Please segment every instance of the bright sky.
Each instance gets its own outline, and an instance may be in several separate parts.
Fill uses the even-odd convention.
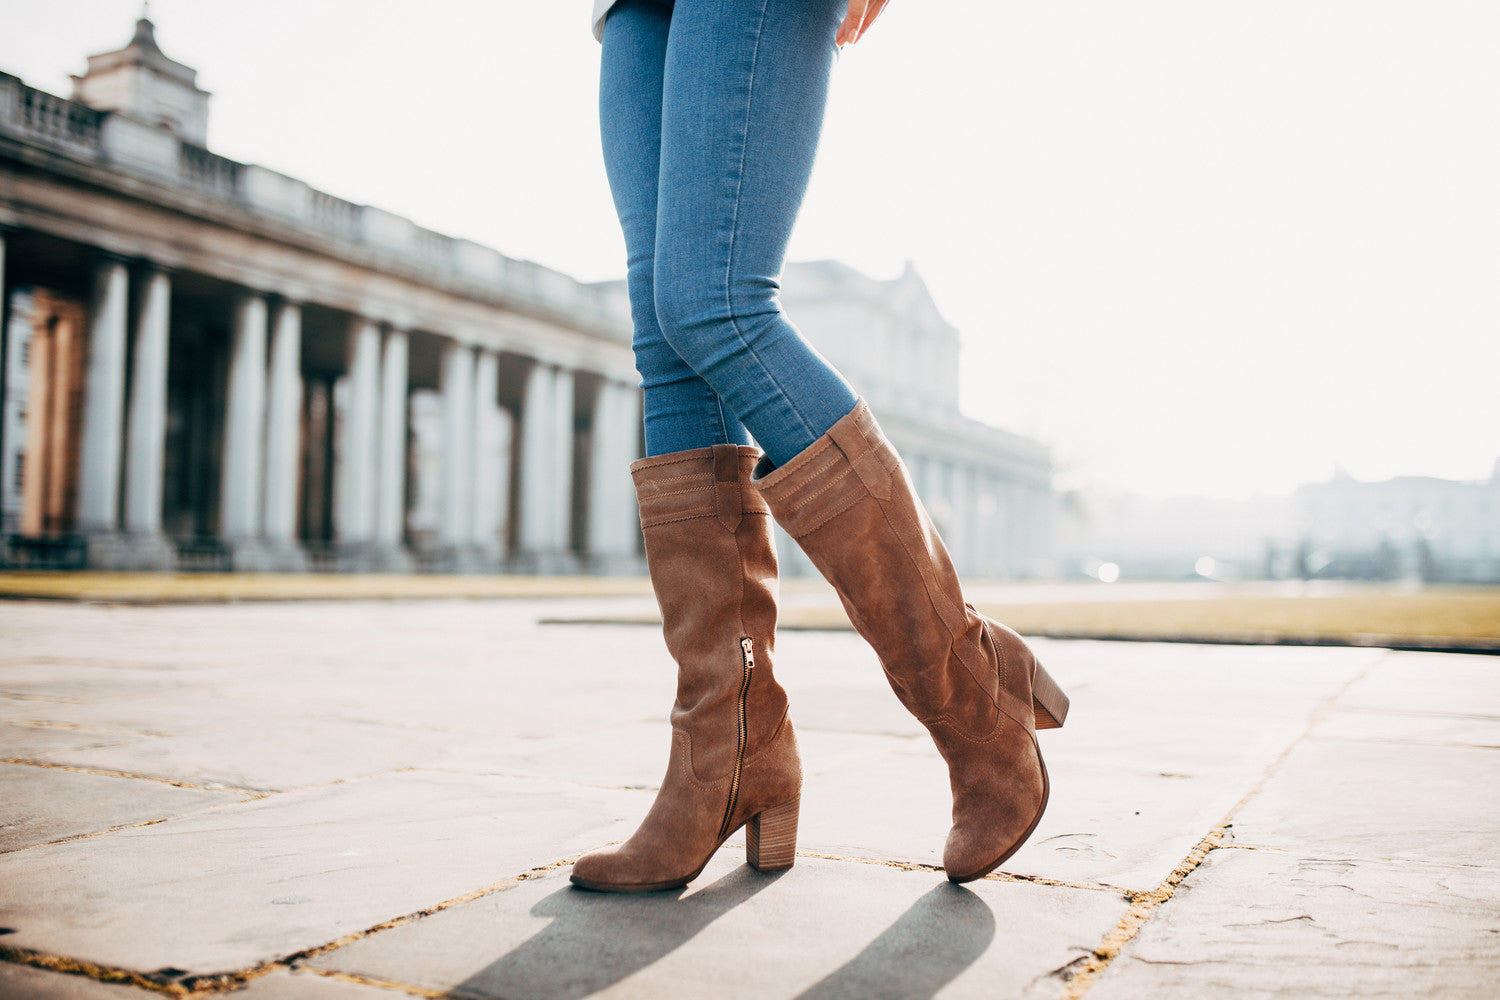
[[[1257,4],[1151,0],[938,4],[896,0],[869,37],[841,56],[821,157],[792,248],[792,259],[837,258],[882,277],[912,258],[966,344],[961,404],[968,414],[1052,444],[1061,486],[1229,496],[1283,492],[1343,465],[1359,479],[1411,474],[1486,479],[1500,451],[1500,5],[1491,0],[1263,0]],[[154,0],[150,11],[165,53],[198,69],[200,85],[213,92],[209,143],[218,153],[282,170],[331,192],[592,280],[621,276],[624,256],[600,160],[595,120],[598,47],[587,32],[588,0]],[[87,54],[123,46],[141,9],[137,0],[0,0],[0,68],[65,97]]]

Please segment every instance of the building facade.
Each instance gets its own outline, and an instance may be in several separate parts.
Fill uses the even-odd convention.
[[[208,105],[192,70],[165,57],[145,19],[126,48],[91,58],[70,102],[0,73],[0,272],[4,277],[4,396],[0,427],[0,508],[10,564],[83,564],[105,567],[570,569],[635,570],[639,551],[627,465],[640,454],[639,397],[626,317],[609,294],[557,272],[430,231],[373,207],[352,204],[267,169],[218,157],[204,148]]]
[[[1325,482],[1301,485],[1292,497],[1300,535],[1295,564],[1300,574],[1381,579],[1404,578],[1443,583],[1500,583],[1500,463],[1498,459],[1489,480],[1458,481],[1408,475],[1377,482],[1362,482],[1342,473]]]
[[[0,72],[0,528],[3,564],[114,568],[555,571],[639,572],[641,550],[628,464],[642,453],[638,380],[631,352],[628,310],[620,283],[582,284],[564,274],[419,227],[391,213],[345,201],[264,167],[224,159],[206,149],[208,100],[191,69],[163,55],[145,18],[126,48],[90,57],[69,101]],[[789,266],[784,300],[811,340],[861,388],[898,445],[963,571],[999,577],[1031,574],[1046,558],[1051,465],[1044,447],[963,418],[957,408],[958,340],[914,272],[881,283],[833,262]],[[783,547],[789,572],[810,569],[790,545]]]

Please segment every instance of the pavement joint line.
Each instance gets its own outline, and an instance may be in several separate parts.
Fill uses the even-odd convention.
[[[0,724],[4,724],[43,728],[53,728],[74,731],[130,736],[142,736],[156,738],[169,738],[172,734],[159,731],[124,729],[58,721],[8,718],[0,718]]]
[[[111,730],[105,730],[74,723],[52,721],[21,719],[5,719],[0,721],[5,724],[43,728],[54,728],[79,731],[88,730],[106,732],[111,732]],[[112,732],[121,732],[117,730]]]
[[[448,774],[468,776],[509,778],[516,779],[553,782],[578,787],[609,791],[640,792],[660,792],[660,785],[610,785],[554,776],[528,771],[501,769],[471,769],[422,765],[418,765],[396,769],[387,773],[410,772]]]
[[[1341,737],[1318,736],[1310,738],[1310,742],[1354,744],[1375,744],[1387,746],[1420,746],[1465,749],[1478,749],[1491,750],[1500,749],[1500,745],[1446,740],[1391,737]]]
[[[995,871],[983,877],[983,880],[1002,882],[1031,883],[1053,887],[1059,887],[1118,894],[1130,899],[1142,891],[1096,883],[1079,883],[1026,874]],[[808,850],[797,850],[795,856],[808,858],[895,868],[907,871],[925,871],[944,875],[942,866],[929,863],[902,861],[892,859],[846,856]]]
[[[130,985],[175,997],[204,997],[236,990],[253,980],[280,969],[296,969],[328,976],[323,970],[299,965],[302,961],[318,957],[374,934],[410,923],[449,908],[509,889],[522,882],[573,863],[583,852],[533,868],[505,880],[344,936],[328,943],[247,969],[189,977],[173,982],[110,966],[29,949],[0,945],[0,961],[80,976],[102,982]],[[412,995],[443,998],[449,995],[399,983],[371,980],[369,984],[400,990]],[[355,983],[363,980],[340,973],[328,978],[347,978]]]
[[[225,977],[209,977],[200,985],[197,979],[186,982],[172,982],[159,980],[133,971],[34,950],[0,945],[0,961],[76,976],[108,984],[128,985],[173,997],[187,997],[204,996],[237,988],[262,973],[224,981]]]
[[[60,704],[80,705],[89,703],[81,700],[56,696],[0,691],[0,699],[43,702],[47,703]],[[0,663],[0,667],[16,664]]]
[[[1146,924],[1160,906],[1170,900],[1183,880],[1200,866],[1214,849],[1221,847],[1237,813],[1253,799],[1280,770],[1296,748],[1308,739],[1311,732],[1332,710],[1336,703],[1357,683],[1365,678],[1376,665],[1372,662],[1342,685],[1315,711],[1300,734],[1283,749],[1256,783],[1192,849],[1154,890],[1134,897],[1129,908],[1121,919],[1072,975],[1068,976],[1056,1000],[1079,1000],[1095,984],[1121,952]]]
[[[229,803],[218,803],[183,812],[133,823],[120,824],[105,829],[67,836],[48,841],[22,845],[14,848],[0,849],[0,856],[45,848],[103,836],[127,830],[143,828],[173,820],[180,819],[223,808],[227,805],[235,805],[257,800],[268,796],[256,796]]]
[[[309,966],[299,969],[333,980],[399,992],[432,1000],[451,1000],[453,994],[445,991],[432,990],[428,988],[375,977],[323,969]]]
[[[308,959],[316,958],[383,931],[399,927],[456,906],[507,890],[525,881],[535,878],[573,863],[586,852],[579,852],[565,858],[529,869],[517,875],[419,910],[375,924],[363,930],[350,933],[332,941],[291,955],[279,960],[280,964],[295,968]]]
[[[1408,866],[1415,863],[1429,866],[1471,870],[1500,872],[1500,868],[1491,865],[1459,863],[1408,858],[1394,858],[1340,854],[1331,854],[1267,845],[1244,844],[1230,841],[1219,845],[1219,849],[1278,854],[1316,862],[1360,864],[1386,864]]]
[[[13,764],[48,769],[154,782],[187,789],[231,793],[247,796],[249,800],[264,798],[277,793],[273,790],[250,789],[220,784],[211,785],[197,784],[185,781],[121,771],[37,761],[17,757],[0,759],[0,764]]]
[[[1363,706],[1346,706],[1339,709],[1339,712],[1382,715],[1393,715],[1405,717],[1426,718],[1459,719],[1474,721],[1500,722],[1500,716],[1485,714],[1450,712],[1403,708],[1387,708]]]

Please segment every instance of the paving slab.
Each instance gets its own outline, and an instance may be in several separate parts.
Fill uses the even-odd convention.
[[[9,1000],[153,1000],[161,995],[129,985],[103,982],[80,975],[49,970],[0,961],[0,996]]]
[[[229,995],[235,1000],[378,1000],[399,1000],[402,994],[381,986],[348,981],[305,970],[280,969],[253,980],[247,985]]]
[[[23,721],[0,722],[0,760],[18,759],[33,759],[48,752],[83,750],[89,748],[120,745],[141,739],[141,735],[70,724],[59,724],[33,719]]]
[[[1384,742],[1419,743],[1448,746],[1500,749],[1500,718],[1491,718],[1436,714],[1424,712],[1402,713],[1363,708],[1344,709],[1338,706],[1320,721],[1313,733],[1317,738]]]
[[[0,764],[0,802],[6,803],[0,814],[0,853],[131,824],[150,822],[241,799],[237,794],[176,787],[164,783],[11,764]]]
[[[1092,765],[1065,761],[1049,763],[1051,790],[1048,808],[1032,838],[1001,867],[1004,872],[1139,890],[1154,888],[1252,786],[1256,778],[1218,775],[1177,775],[1102,764]],[[806,778],[798,844],[806,850],[836,855],[939,865],[952,811],[946,765],[931,747],[916,745],[904,752],[894,751],[830,768]]]
[[[1379,709],[1403,713],[1422,712],[1449,715],[1464,715],[1500,719],[1500,686],[1495,683],[1497,661],[1494,656],[1398,652],[1383,657],[1340,701],[1341,707]]]
[[[1228,849],[1213,851],[1131,941],[1086,996],[1091,1000],[1223,1000],[1335,998],[1450,998],[1466,1000],[1494,996],[1500,973],[1500,870],[1449,865],[1315,860],[1280,852]]]
[[[444,743],[440,734],[393,725],[364,725],[295,715],[274,725],[264,718],[247,720],[231,718],[154,738],[60,748],[25,756],[38,762],[113,771],[202,785],[259,791],[289,790],[408,767],[413,761],[432,757]]]
[[[1179,774],[1230,773],[1257,777],[1303,732],[1319,710],[1388,654],[1381,650],[1236,647],[1184,644],[1056,643],[1038,648],[1072,700],[1067,726],[1040,734],[1048,761],[1075,760],[1096,764],[1102,761]]]
[[[14,798],[27,800],[28,847],[0,858],[0,943],[145,973],[171,967],[193,976],[248,969],[353,935],[358,939],[315,960],[350,980],[279,968],[247,985],[247,996],[363,997],[387,983],[470,995],[609,996],[1056,996],[1070,963],[1099,945],[1127,905],[1119,890],[1154,887],[1294,743],[1296,748],[1235,819],[1233,846],[1214,851],[1180,894],[1153,912],[1138,941],[1193,899],[1244,908],[1238,883],[1208,880],[1228,856],[1282,857],[1308,866],[1301,882],[1266,871],[1242,876],[1272,903],[1322,902],[1321,863],[1352,863],[1376,929],[1392,935],[1442,901],[1454,869],[1461,937],[1498,928],[1463,877],[1494,878],[1500,817],[1493,797],[1500,689],[1492,658],[1347,649],[1277,649],[1037,640],[1037,651],[1074,700],[1067,729],[1041,734],[1054,789],[1047,817],[1005,871],[1068,884],[988,880],[958,891],[935,872],[901,866],[937,863],[950,817],[946,771],[925,733],[895,700],[870,650],[852,633],[785,633],[776,666],[791,695],[807,772],[798,867],[776,878],[748,871],[738,836],[689,890],[628,899],[573,892],[560,865],[485,896],[473,894],[629,833],[649,806],[664,766],[675,674],[656,627],[539,625],[539,617],[622,608],[630,601],[391,602],[124,608],[0,603],[0,736],[28,757],[201,784],[269,789],[268,797],[212,805],[234,795],[39,767]],[[162,793],[163,822],[39,846],[63,828],[95,833],[138,804],[108,791],[138,786]],[[1133,956],[1134,942],[1096,989],[1156,970],[1170,995],[1196,995],[1171,977],[1205,962]],[[1288,953],[1315,954],[1331,939],[1314,919],[1267,924]],[[1361,949],[1355,916],[1309,914],[1353,931],[1332,950],[1334,967]],[[440,912],[372,934],[369,927],[460,898]],[[1205,941],[1236,922],[1202,910]],[[190,793],[211,799],[178,815]]]
[[[15,930],[4,943],[144,973],[168,967],[199,975],[246,969],[434,905],[623,835],[623,793],[539,780],[409,772],[264,798],[102,836],[0,855],[0,923]]]
[[[1351,857],[1457,863],[1500,868],[1500,749],[1357,741],[1310,739],[1297,747],[1280,770],[1234,819],[1233,834],[1237,843]]]
[[[743,854],[722,849],[698,881],[686,890],[630,895],[588,893],[571,887],[561,869],[319,956],[312,966],[473,998],[692,997],[913,998],[940,994],[946,998],[1054,995],[1061,984],[1051,973],[1084,956],[1122,915],[1127,904],[1118,893],[989,880],[954,887],[935,872],[801,857],[787,873],[759,874],[743,864]]]
[[[1317,712],[1382,655],[1384,651],[1295,649],[1268,659],[1262,650],[1183,645],[1109,647],[1051,642],[1037,647],[1072,698],[1069,727],[1040,734],[1052,788],[1049,808],[1029,842],[1003,866],[1006,872],[1143,890],[1155,887],[1229,810],[1257,785],[1274,761],[1304,733]],[[802,690],[791,691],[804,738],[804,762],[808,775],[802,818],[802,844],[806,849],[841,855],[939,864],[951,808],[946,767],[920,727],[909,737],[867,742],[864,754],[825,766],[818,758],[818,737],[839,743],[842,736],[808,728]]]

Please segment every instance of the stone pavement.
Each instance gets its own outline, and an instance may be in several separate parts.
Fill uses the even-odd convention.
[[[774,876],[747,869],[737,836],[689,889],[634,897],[571,890],[567,865],[578,853],[627,835],[647,808],[665,761],[674,676],[652,627],[539,624],[539,619],[643,611],[650,599],[606,600],[387,602],[132,607],[0,601],[0,997],[126,1000],[194,989],[248,998],[369,1000],[407,995],[510,998],[659,997],[946,998],[1491,997],[1500,973],[1500,661],[1493,657],[1346,649],[1038,641],[1038,652],[1074,700],[1067,728],[1042,735],[1052,780],[1052,806],[1030,842],[993,877],[955,888],[937,870],[949,807],[944,767],[920,729],[897,705],[868,650],[852,634],[784,633],[777,668],[791,694],[807,771],[797,866]]]

